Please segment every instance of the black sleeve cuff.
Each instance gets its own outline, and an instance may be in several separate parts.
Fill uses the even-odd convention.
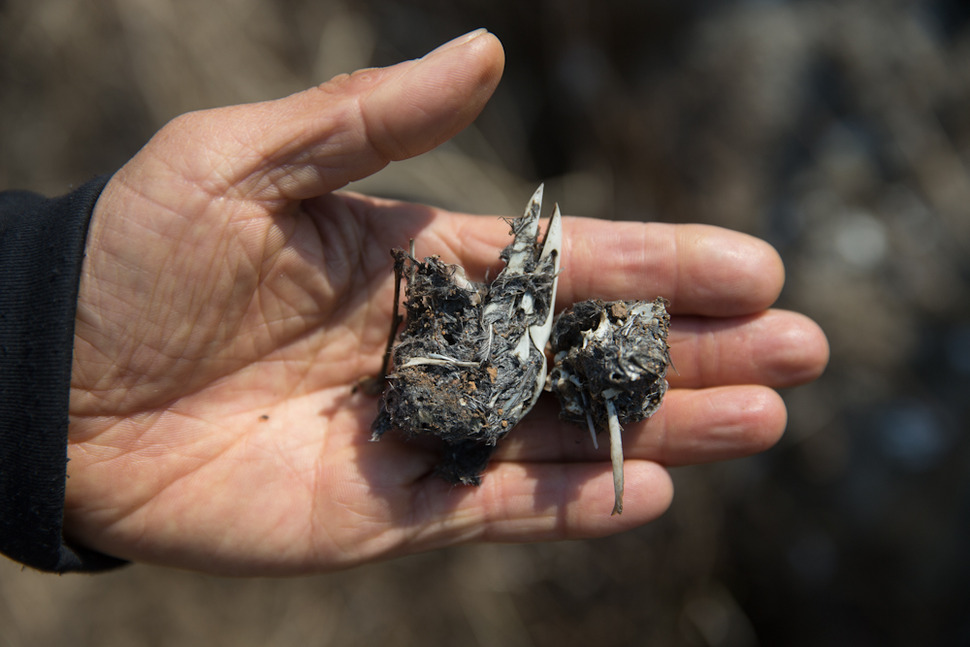
[[[67,458],[68,412],[77,296],[88,225],[95,204],[110,176],[101,176],[60,198],[48,199],[32,193],[15,191],[0,193],[0,553],[36,569],[53,572],[98,571],[120,566],[126,562],[70,544],[62,537]]]

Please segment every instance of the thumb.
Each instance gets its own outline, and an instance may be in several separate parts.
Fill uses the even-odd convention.
[[[251,134],[235,141],[251,143],[240,159],[259,160],[258,167],[241,168],[235,178],[242,192],[261,199],[305,199],[321,195],[376,172],[390,161],[405,159],[426,152],[453,137],[475,119],[497,86],[504,66],[504,52],[498,39],[483,29],[459,37],[421,58],[385,68],[367,69],[334,78],[324,84],[279,100],[253,105],[248,118],[239,120],[240,130]],[[254,141],[251,133],[260,133]]]

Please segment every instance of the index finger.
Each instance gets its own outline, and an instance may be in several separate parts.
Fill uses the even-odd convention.
[[[617,222],[590,218],[566,217],[563,221],[563,252],[556,310],[585,299],[652,299],[660,295],[670,301],[670,313],[721,317],[746,315],[762,311],[776,301],[784,282],[784,268],[780,257],[771,245],[750,235],[710,225],[625,222]],[[477,216],[459,216],[456,225],[457,253],[466,269],[495,267],[497,254],[509,241],[507,225],[499,220]]]

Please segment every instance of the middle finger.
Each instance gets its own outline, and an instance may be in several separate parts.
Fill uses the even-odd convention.
[[[827,362],[828,346],[823,332],[812,320],[800,314],[782,310],[769,310],[758,314],[741,317],[717,318],[673,316],[668,338],[672,367],[667,370],[667,380],[673,388],[698,388],[736,384],[759,384],[777,388],[791,387],[817,378]]]

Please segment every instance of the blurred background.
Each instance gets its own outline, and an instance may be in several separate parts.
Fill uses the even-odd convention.
[[[280,97],[353,69],[416,57],[454,36],[484,25],[501,38],[508,52],[505,79],[477,124],[435,152],[388,168],[355,189],[473,212],[516,215],[540,179],[568,213],[606,218],[711,223],[764,237],[781,251],[789,274],[780,306],[804,312],[822,324],[832,344],[832,364],[819,382],[784,393],[790,412],[789,430],[779,446],[760,456],[731,463],[673,470],[678,490],[671,511],[657,523],[610,539],[552,544],[461,547],[324,576],[287,580],[230,580],[138,565],[96,577],[39,575],[0,559],[0,645],[419,645],[543,646],[970,645],[970,293],[970,4],[957,0],[678,0],[280,0],[0,0],[0,188],[27,188],[55,195],[124,163],[165,122],[184,111]]]

